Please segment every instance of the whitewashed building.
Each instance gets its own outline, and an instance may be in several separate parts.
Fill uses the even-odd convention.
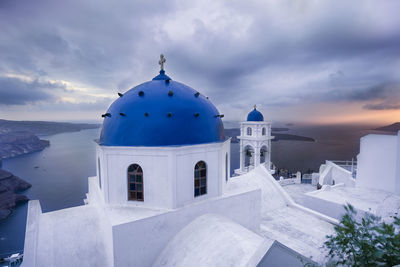
[[[326,215],[332,217],[339,219],[345,212],[343,206],[349,203],[358,211],[358,216],[363,216],[367,213],[371,213],[381,217],[387,221],[391,221],[392,216],[397,216],[400,212],[400,131],[396,135],[378,134],[369,134],[361,138],[360,143],[360,152],[357,157],[357,162],[349,162],[346,164],[340,164],[344,162],[327,161],[320,168],[318,179],[322,189],[306,193],[302,202],[307,207],[313,209]]]
[[[257,164],[253,170],[242,176],[230,178],[230,139],[225,138],[221,115],[208,98],[196,90],[173,80],[164,73],[162,56],[160,74],[150,81],[137,86],[120,95],[103,116],[104,120],[100,138],[96,144],[97,175],[89,178],[89,191],[85,200],[85,205],[46,213],[42,213],[39,201],[29,201],[26,231],[23,266],[195,266],[302,266],[312,258],[319,263],[324,261],[322,246],[326,234],[332,231],[336,220],[297,205],[282,189],[264,165]],[[255,135],[254,140],[242,139],[255,142],[254,148],[257,153],[265,147],[267,161],[270,162],[270,124],[258,121],[243,123],[243,127],[251,127]],[[311,224],[313,228],[308,230],[303,227]]]

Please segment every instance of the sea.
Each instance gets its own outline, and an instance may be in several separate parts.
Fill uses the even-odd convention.
[[[50,141],[50,146],[42,151],[3,160],[3,169],[9,171],[32,184],[31,188],[23,192],[30,199],[39,199],[43,212],[47,212],[82,205],[88,189],[88,177],[96,175],[95,148],[94,140],[99,138],[100,129],[90,129],[77,132],[64,133],[40,137]],[[277,167],[289,170],[293,172],[298,171],[304,172],[311,171],[318,171],[320,165],[326,160],[350,160],[356,157],[359,152],[360,137],[370,133],[376,133],[372,129],[377,126],[372,125],[368,126],[338,125],[331,126],[323,125],[291,125],[286,133],[305,136],[315,138],[315,142],[283,140],[272,143],[272,160]],[[8,256],[12,253],[23,250],[27,212],[27,203],[18,206],[9,217],[4,220],[0,221],[0,257]],[[239,144],[234,142],[231,146],[231,174],[239,165]]]

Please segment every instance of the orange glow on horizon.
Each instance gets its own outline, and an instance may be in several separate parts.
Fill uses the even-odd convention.
[[[365,111],[357,113],[352,113],[344,115],[331,115],[320,117],[314,118],[316,119],[312,122],[309,123],[316,124],[358,124],[381,125],[386,125],[394,123],[400,121],[400,110],[373,110],[369,111]]]

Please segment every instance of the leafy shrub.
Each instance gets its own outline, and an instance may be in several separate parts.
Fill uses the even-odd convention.
[[[392,266],[400,264],[400,218],[393,216],[393,223],[382,222],[381,218],[368,213],[366,216],[358,220],[356,218],[357,211],[348,203],[345,207],[346,213],[341,219],[340,224],[334,227],[335,233],[327,236],[327,240],[324,245],[329,251],[329,257],[332,264],[341,264],[349,266]]]

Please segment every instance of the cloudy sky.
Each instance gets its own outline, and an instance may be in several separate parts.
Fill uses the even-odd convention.
[[[165,1],[34,0],[0,0],[0,118],[38,120],[97,120],[117,96],[117,92],[123,92],[157,75],[159,69],[158,60],[161,52],[166,56],[166,72],[173,79],[184,83],[208,95],[227,120],[241,120],[256,103],[268,120],[285,122],[328,123],[368,123],[383,124],[400,121],[400,1],[350,1],[286,0],[238,1],[232,0],[189,1],[183,0]]]

